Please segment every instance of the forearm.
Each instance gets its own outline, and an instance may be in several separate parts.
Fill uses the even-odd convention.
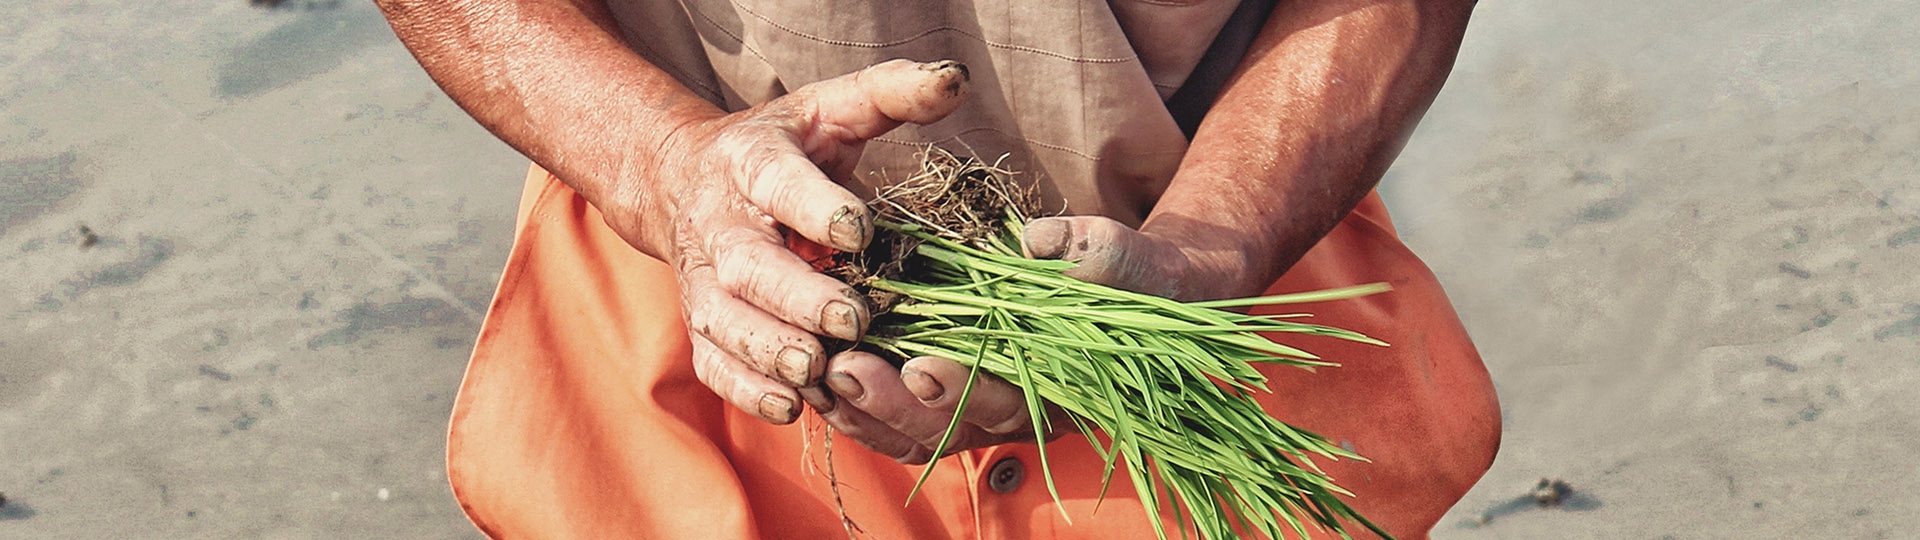
[[[644,206],[660,204],[645,195],[655,190],[636,190],[630,171],[648,170],[678,125],[721,116],[722,112],[628,49],[621,40],[603,3],[592,0],[525,0],[511,1],[377,0],[398,36],[450,97],[491,132],[563,180],[596,205],[615,194]],[[665,246],[666,238],[642,240],[644,246]]]
[[[1375,186],[1449,73],[1471,9],[1471,2],[1326,0],[1311,2],[1282,2],[1204,120],[1176,176],[1141,230],[1178,242],[1199,267],[1233,270],[1204,278],[1217,290],[1193,291],[1194,298],[1257,295],[1325,235]]]

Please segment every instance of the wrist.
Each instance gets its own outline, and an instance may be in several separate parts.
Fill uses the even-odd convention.
[[[688,111],[663,115],[648,122],[630,122],[627,129],[610,140],[618,147],[617,156],[580,195],[601,212],[608,225],[643,252],[669,263],[675,262],[678,254],[673,242],[674,218],[682,213],[682,201],[675,195],[691,192],[690,183],[703,174],[698,169],[701,160],[693,154],[709,142],[709,125],[723,115]]]

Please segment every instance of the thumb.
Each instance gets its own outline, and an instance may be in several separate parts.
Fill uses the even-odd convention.
[[[817,121],[822,125],[843,128],[853,139],[864,140],[879,136],[907,122],[926,124],[940,120],[958,108],[968,96],[970,73],[962,63],[951,61],[920,63],[902,59],[896,59],[870,66],[860,71],[808,85],[783,98],[811,104]]]
[[[1111,219],[1098,216],[1069,216],[1036,219],[1026,225],[1022,249],[1029,258],[1077,261],[1078,266],[1064,272],[1069,276],[1122,289],[1174,298],[1181,293],[1180,280],[1187,268],[1188,260],[1179,249]]]

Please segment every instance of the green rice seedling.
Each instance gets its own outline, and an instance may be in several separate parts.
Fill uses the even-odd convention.
[[[1276,296],[1186,303],[1086,282],[1062,274],[1073,262],[1026,259],[1018,251],[1029,205],[996,168],[929,151],[926,171],[876,201],[881,239],[862,261],[846,265],[881,307],[862,346],[898,357],[939,356],[970,366],[972,373],[962,392],[962,409],[981,373],[995,375],[1019,387],[1026,397],[1048,491],[1059,500],[1045,449],[1052,426],[1045,405],[1057,406],[1105,462],[1105,483],[1117,469],[1126,471],[1159,539],[1168,539],[1169,528],[1155,509],[1168,506],[1179,536],[1224,540],[1255,532],[1276,539],[1289,530],[1303,538],[1311,527],[1347,537],[1350,522],[1391,537],[1335,496],[1349,495],[1313,464],[1313,459],[1362,459],[1324,437],[1282,423],[1264,412],[1251,395],[1268,391],[1257,364],[1276,364],[1309,369],[1336,365],[1303,350],[1265,338],[1261,333],[1285,333],[1387,345],[1359,333],[1300,321],[1307,314],[1249,315],[1228,309],[1345,299],[1387,290],[1382,284]],[[946,435],[950,440],[963,411],[957,411]],[[943,439],[934,454],[944,455],[948,441]]]

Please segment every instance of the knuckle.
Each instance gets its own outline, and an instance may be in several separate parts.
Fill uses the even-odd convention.
[[[707,224],[713,221],[716,216],[723,214],[728,207],[727,203],[731,194],[730,187],[700,186],[688,189],[676,196],[680,200],[673,224],[676,232],[702,231],[708,229]],[[708,175],[706,170],[696,174]]]
[[[762,128],[755,122],[749,120],[731,124],[720,129],[716,134],[712,143],[712,151],[723,159],[738,162],[749,156],[753,147],[757,132]]]
[[[778,271],[758,261],[751,263],[737,264],[723,272],[720,282],[727,290],[750,297],[775,296],[775,293],[788,294],[796,292]]]
[[[1117,240],[1127,233],[1132,232],[1131,228],[1113,219],[1103,216],[1090,216],[1084,221],[1083,225],[1089,235],[1101,240],[1112,241]]]
[[[798,165],[794,161],[770,157],[758,165],[758,169],[753,172],[755,180],[751,197],[758,208],[773,215],[796,221],[809,212],[808,203],[803,183],[795,179],[789,165]],[[811,162],[801,159],[807,163],[811,166]]]
[[[681,255],[674,260],[674,266],[677,273],[682,276],[686,276],[703,267],[708,265],[709,261],[700,248],[700,243],[689,235],[683,235],[677,234],[675,238],[675,246]]]
[[[1193,269],[1193,262],[1176,246],[1169,244],[1158,244],[1160,253],[1155,258],[1162,273],[1169,276],[1181,276]]]
[[[763,194],[767,189],[777,187],[782,183],[777,176],[780,152],[779,148],[760,137],[742,137],[731,152],[734,157],[732,162],[736,185],[741,187],[740,191],[751,196]]]
[[[715,281],[724,289],[737,292],[751,289],[762,277],[765,272],[764,262],[774,255],[767,250],[767,239],[757,232],[739,228],[730,228],[726,230],[717,231],[712,235]]]
[[[709,292],[701,291],[694,291],[690,297],[684,299],[688,328],[700,336],[707,336],[712,335],[717,323],[726,319],[721,312],[725,309],[718,306],[718,302]]]
[[[715,275],[716,281],[721,288],[734,292],[754,290],[763,279],[762,275],[763,271],[754,265],[738,261],[730,261],[726,264],[717,266]]]
[[[709,347],[696,347],[692,355],[692,362],[697,380],[717,393],[725,394],[725,390],[730,390],[732,380],[722,380],[719,374],[720,368],[718,364],[721,360],[713,349]]]
[[[714,340],[714,344],[726,344],[723,349],[733,356],[743,360],[750,367],[767,375],[772,375],[771,369],[764,369],[765,361],[759,361],[763,357],[753,355],[753,342],[755,342],[755,332],[742,329],[736,325],[721,325],[713,330],[721,333],[716,336],[708,336],[708,340]]]

